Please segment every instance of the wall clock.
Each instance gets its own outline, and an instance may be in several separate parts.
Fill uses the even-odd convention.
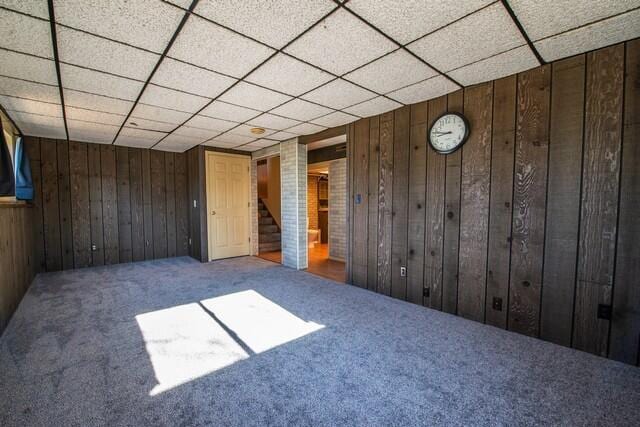
[[[429,143],[434,150],[441,154],[448,154],[452,153],[462,146],[467,141],[470,131],[469,123],[463,115],[458,113],[445,113],[435,120],[429,131],[428,138]]]

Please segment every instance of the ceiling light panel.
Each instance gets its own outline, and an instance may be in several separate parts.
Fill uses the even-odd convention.
[[[378,97],[353,106],[345,109],[344,112],[362,117],[368,117],[383,113],[401,107],[402,105],[390,99],[383,97]]]
[[[6,77],[0,76],[0,94],[5,95],[24,98],[39,101],[60,104],[60,99],[58,87]]]
[[[408,48],[434,67],[444,72],[478,61],[525,44],[526,42],[506,10],[499,1],[490,6],[464,18],[409,45]]]
[[[111,144],[119,129],[119,126],[86,122],[74,120],[67,118],[67,125],[69,133],[69,139],[75,141],[105,144]]]
[[[286,102],[292,97],[282,94],[257,86],[243,82],[242,81],[218,98],[222,101],[263,111],[266,111]]]
[[[273,54],[274,50],[192,14],[170,49],[168,56],[218,72],[238,78],[242,77]]]
[[[181,124],[186,121],[191,117],[191,113],[182,112],[150,105],[138,103],[131,114],[131,117],[140,118],[175,124]]]
[[[336,79],[319,88],[312,91],[302,96],[302,98],[334,109],[340,109],[363,102],[364,101],[376,97],[376,94],[353,84],[342,79]]]
[[[141,103],[185,112],[194,113],[203,107],[203,106],[211,100],[206,98],[157,86],[150,83],[146,88],[140,100]]]
[[[129,113],[133,105],[133,102],[113,98],[104,96],[87,93],[65,88],[64,91],[65,105],[75,107],[125,115]]]
[[[401,44],[405,44],[446,25],[489,4],[495,0],[431,0],[427,1],[387,0],[352,0],[345,5]]]
[[[436,71],[419,60],[403,49],[400,49],[346,75],[345,79],[366,87],[379,93],[386,93],[399,88],[410,85],[419,81],[424,80],[437,74]]]
[[[640,9],[601,21],[533,43],[545,61],[552,61],[580,53],[597,49],[610,45],[635,38],[640,36]]]
[[[194,12],[275,48],[280,48],[300,34],[317,21],[332,10],[337,5],[329,0],[298,0],[294,2],[290,2],[255,0],[244,0],[240,2],[236,0],[200,0]]]
[[[123,122],[126,116],[122,115],[77,108],[65,105],[66,118],[69,120],[89,122],[111,125],[119,127]]]
[[[46,1],[36,1],[14,0],[0,0],[0,6],[27,14],[49,20],[49,14],[48,5]]]
[[[166,135],[166,133],[149,131],[150,130],[135,129],[126,127],[121,130],[115,143],[117,145],[123,145],[144,148],[149,148],[156,143]]]
[[[573,29],[577,27],[640,7],[640,0],[606,1],[545,0],[510,0],[509,4],[531,40],[535,41],[553,35]]]
[[[34,55],[46,58],[53,58],[53,52],[51,40],[50,22],[30,17],[4,9],[0,9],[0,37],[0,47]]]
[[[58,86],[55,64],[52,60],[43,59],[0,49],[0,74],[11,77],[42,83]]]
[[[209,117],[238,122],[243,122],[248,120],[261,114],[259,111],[219,101],[214,101],[199,113]]]
[[[66,136],[63,119],[60,117],[46,116],[20,112],[11,111],[9,114],[16,123],[23,133],[27,135],[61,139],[66,139]]]
[[[62,117],[62,109],[60,104],[48,103],[25,99],[0,95],[0,104],[7,110],[23,112],[41,115],[57,117]]]
[[[337,75],[342,75],[397,48],[395,44],[344,9],[339,9],[291,44],[285,51],[290,54]]]
[[[248,137],[252,137],[252,139],[256,139],[259,137],[266,137],[276,132],[276,130],[269,129],[265,129],[264,133],[257,135],[251,131],[257,126],[253,126],[245,124],[242,124],[228,132],[232,134]]]
[[[294,120],[271,114],[267,113],[250,120],[248,124],[255,126],[273,129],[276,130],[280,130],[292,127],[300,123],[299,121]]]
[[[327,127],[332,127],[344,125],[355,121],[359,119],[359,118],[349,114],[339,111],[337,111],[311,121],[315,124]]]
[[[329,108],[300,99],[294,99],[272,110],[271,112],[278,115],[302,121],[307,121],[327,114],[333,111]]]
[[[256,139],[255,135],[251,136],[247,136],[239,135],[229,133],[225,133],[210,140],[211,143],[217,143],[233,145],[238,145],[247,143]]]
[[[293,127],[286,130],[288,132],[293,133],[299,135],[306,135],[316,133],[326,129],[326,127],[310,123],[303,123]]]
[[[334,78],[333,76],[325,72],[304,63],[287,55],[280,53],[272,58],[249,75],[245,80],[269,88],[295,96],[299,95],[323,84]]]
[[[169,58],[165,58],[152,78],[151,82],[163,86],[211,98],[215,98],[238,80],[214,72]]]
[[[438,97],[448,93],[456,91],[460,87],[444,76],[440,75],[429,79],[387,94],[387,96],[397,101],[407,105]]]
[[[539,63],[529,47],[527,45],[461,68],[447,74],[452,77],[465,86],[497,79],[536,67]]]
[[[143,83],[90,70],[65,64],[60,64],[61,76],[63,87],[95,94],[113,97],[125,100],[135,100],[143,87]]]
[[[230,121],[213,118],[201,115],[196,115],[187,122],[186,124],[191,127],[213,131],[217,131],[218,133],[227,131],[237,126],[239,123]]]
[[[143,81],[147,79],[160,57],[159,55],[138,49],[57,25],[58,48],[60,61],[114,74]]]
[[[55,2],[56,22],[68,26],[159,53],[163,52],[177,28],[185,12],[161,1],[153,0],[137,0],[133,1],[123,0],[67,0]]]

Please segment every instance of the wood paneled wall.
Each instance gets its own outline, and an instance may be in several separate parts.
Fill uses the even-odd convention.
[[[187,155],[151,150],[31,137],[24,137],[30,158],[35,191],[33,228],[36,271],[49,271],[189,255],[189,208]]]
[[[350,198],[348,275],[352,284],[488,324],[637,365],[640,357],[640,213],[640,41],[635,40],[552,63],[506,78],[470,87],[449,95],[362,120],[348,126]],[[426,142],[427,128],[444,111],[464,112],[471,124],[470,138],[461,150],[446,156],[435,153]],[[408,267],[406,276],[400,274],[400,267]]]

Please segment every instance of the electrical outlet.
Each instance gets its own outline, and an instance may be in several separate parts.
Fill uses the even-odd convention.
[[[401,277],[406,277],[407,273],[407,271],[406,267],[400,267],[400,271]]]
[[[97,246],[94,244],[91,245],[91,250],[94,251],[98,250],[97,249]]]
[[[493,309],[498,311],[502,311],[502,298],[497,297],[493,297],[492,307]]]
[[[194,199],[193,202],[193,207],[196,208],[197,206],[197,200]]]
[[[188,240],[188,245],[191,246],[192,244],[192,240],[190,237]]]

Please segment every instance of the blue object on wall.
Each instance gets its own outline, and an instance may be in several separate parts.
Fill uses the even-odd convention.
[[[34,192],[29,159],[24,147],[23,138],[19,136],[16,142],[15,162],[16,174],[16,189],[15,193],[16,199],[23,200],[33,200]]]
[[[1,124],[0,122],[0,196],[14,196],[15,184],[13,168],[11,156],[4,135]]]

